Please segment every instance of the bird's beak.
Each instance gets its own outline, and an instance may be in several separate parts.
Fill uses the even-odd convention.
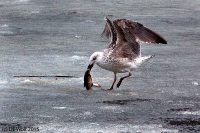
[[[94,65],[94,62],[91,63],[90,62],[87,69],[91,70]]]

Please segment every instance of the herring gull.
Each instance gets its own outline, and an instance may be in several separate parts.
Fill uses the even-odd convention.
[[[160,44],[158,43],[167,44],[167,42],[162,36],[155,32],[144,26],[140,23],[125,19],[119,19],[112,21],[105,17],[106,24],[101,36],[105,36],[110,39],[110,42],[108,47],[102,52],[95,52],[90,56],[89,61],[88,70],[92,70],[90,69],[96,64],[100,67],[107,70],[112,71],[114,74],[114,80],[111,86],[108,90],[112,90],[117,78],[117,73],[126,73],[128,74],[120,78],[119,82],[117,83],[117,87],[119,87],[124,79],[129,77],[132,75],[132,71],[143,63],[147,61],[153,57],[154,55],[143,56],[142,58],[141,53],[140,43],[153,43]]]

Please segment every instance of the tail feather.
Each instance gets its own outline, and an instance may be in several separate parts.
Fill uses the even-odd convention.
[[[139,66],[143,63],[147,62],[147,61],[155,56],[156,55],[150,55],[148,56],[140,57],[135,60],[136,61],[136,65]]]

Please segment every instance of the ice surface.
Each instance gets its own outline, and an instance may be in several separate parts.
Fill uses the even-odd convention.
[[[43,127],[40,128],[45,129],[47,129],[43,131],[40,133],[51,132],[49,131],[58,132],[71,132],[88,133],[117,133],[122,132],[145,133],[160,133],[164,132],[169,133],[178,133],[178,130],[174,130],[168,129],[163,128],[162,125],[140,125],[122,124],[114,124],[96,123],[77,123],[79,124],[74,123],[70,123],[70,124],[65,125],[61,125],[55,124],[57,125],[51,124],[47,126],[49,127],[45,127],[48,125],[41,126]]]
[[[199,121],[200,117],[199,112],[199,102],[200,64],[199,59],[200,55],[199,42],[200,31],[199,27],[200,23],[200,0],[186,1],[177,0],[172,2],[156,0],[152,1],[146,0],[141,1],[99,0],[94,1],[88,0],[83,1],[79,0],[68,1],[62,0],[57,1],[53,0],[0,0],[0,66],[0,127],[11,126],[30,126],[39,127],[41,133],[52,132],[129,132],[155,133],[200,132]],[[119,88],[115,87],[113,91],[104,91],[97,87],[93,87],[89,92],[83,86],[83,77],[88,65],[88,60],[91,54],[96,51],[103,51],[110,41],[99,37],[105,25],[105,21],[103,19],[107,14],[110,19],[125,18],[130,19],[141,23],[151,29],[159,33],[168,41],[168,45],[150,45],[142,44],[142,55],[155,55],[155,57],[134,71],[131,77],[124,80]],[[100,84],[104,90],[109,88],[113,80],[113,73],[102,69],[95,65],[91,72],[93,82]],[[118,74],[118,80],[125,74]],[[13,77],[15,76],[28,76],[26,77]]]
[[[179,112],[178,114],[187,115],[200,115],[200,111],[181,111],[183,112]]]

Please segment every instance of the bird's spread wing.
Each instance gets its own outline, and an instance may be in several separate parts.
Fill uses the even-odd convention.
[[[115,29],[117,34],[117,38],[116,45],[114,49],[115,55],[118,57],[127,58],[131,60],[140,55],[140,45],[136,40],[136,39],[129,31],[124,28],[120,26],[121,21],[122,22],[119,18],[118,20],[114,20],[113,23]]]
[[[130,33],[128,34],[132,34],[133,39],[134,39],[138,42],[154,43],[158,43],[167,44],[167,42],[162,36],[146,27],[141,24],[140,23],[129,20],[123,19],[118,19],[118,26],[120,26],[122,30]]]
[[[111,38],[111,33],[109,28],[107,24],[107,22],[105,26],[105,27],[101,35],[102,36],[100,37],[105,36],[109,39]]]
[[[127,59],[132,60],[134,59],[140,55],[140,46],[136,41],[133,45],[133,43],[125,42],[120,45],[118,45],[114,48],[113,53],[116,58],[129,58]],[[134,48],[133,46],[134,44]]]
[[[107,22],[106,23],[104,30],[101,35],[101,36],[105,35],[106,37],[110,39],[110,43],[109,47],[113,47],[113,45],[115,45],[117,38],[116,32],[112,22],[106,17],[103,19]]]
[[[106,22],[107,22],[103,32],[101,35],[105,35],[106,37],[111,39],[111,44],[110,42],[109,48],[110,48],[114,49],[113,54],[118,58],[127,58],[131,60],[138,56],[140,56],[140,42],[153,43],[158,43],[167,44],[167,42],[162,36],[155,32],[145,27],[141,24],[140,23],[125,19],[119,19],[115,20],[112,22],[107,18],[106,17]]]

